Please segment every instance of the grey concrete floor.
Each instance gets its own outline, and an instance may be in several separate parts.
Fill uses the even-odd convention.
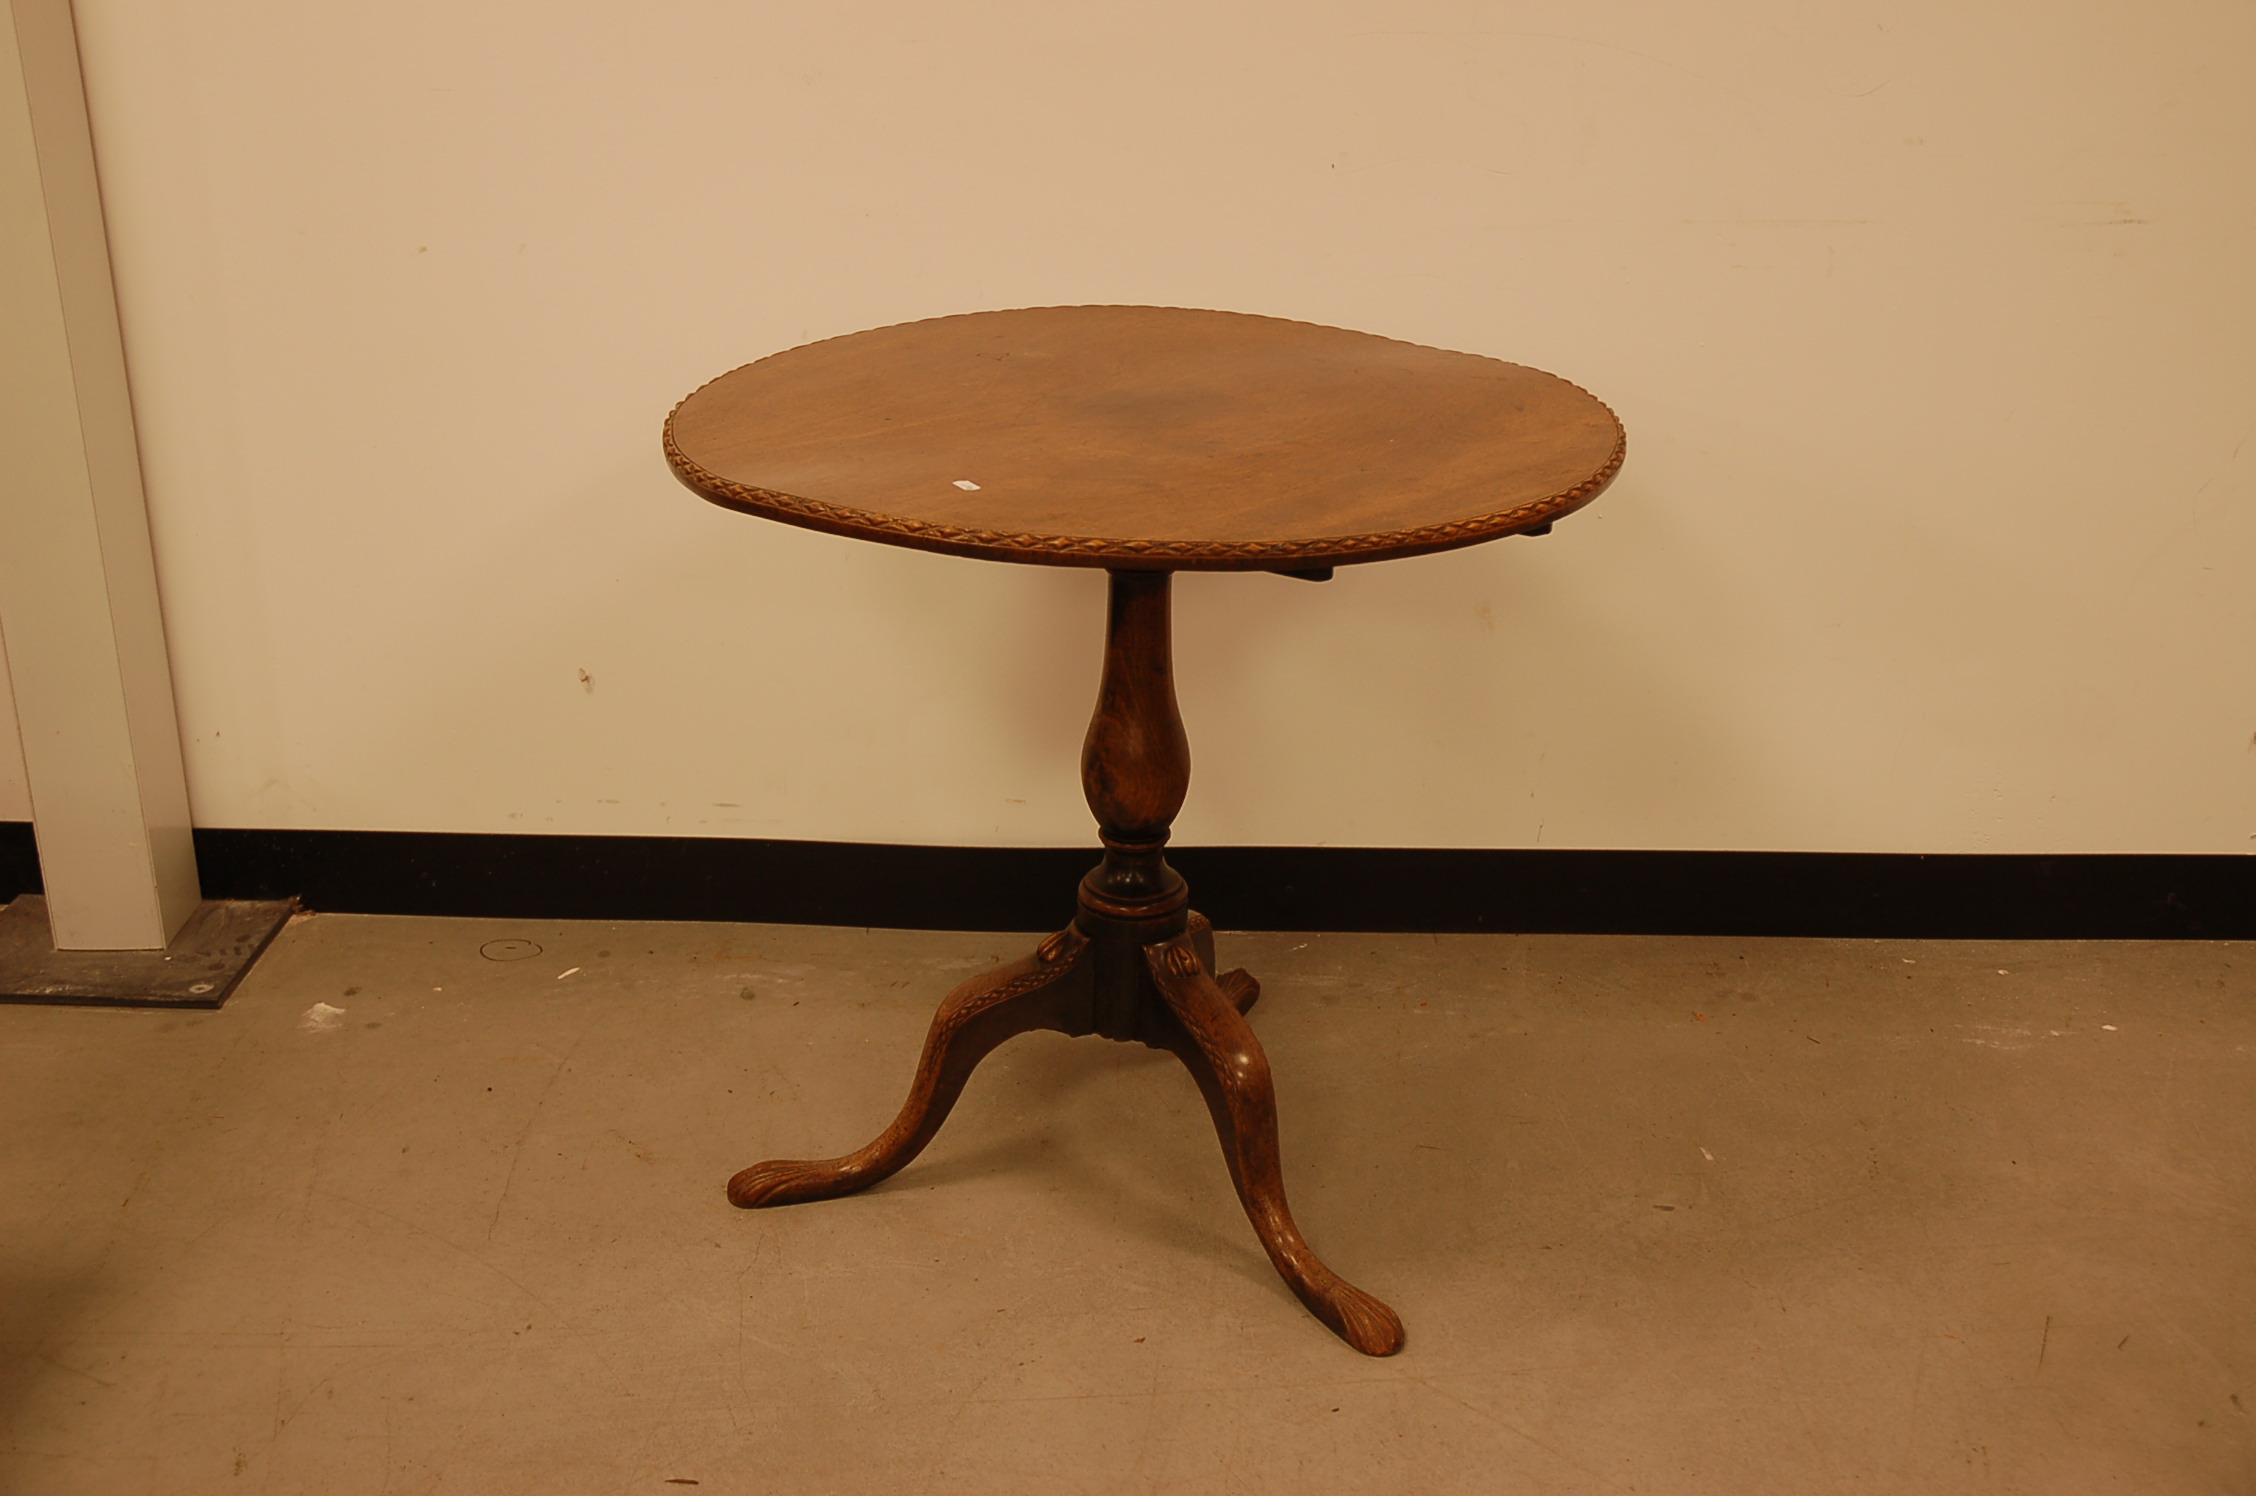
[[[2207,944],[1987,944],[1550,937],[1224,936],[1223,955],[1265,979],[1254,1022],[1278,1074],[1287,1179],[1302,1227],[1335,1267],[1398,1308],[1411,1339],[1396,1359],[1359,1358],[1308,1317],[1274,1277],[1238,1210],[1197,1095],[1172,1057],[1100,1041],[1029,1035],[991,1057],[926,1157],[864,1197],[750,1214],[724,1203],[726,1176],[760,1157],[843,1152],[890,1119],[937,997],[1031,938],[724,925],[606,925],[324,916],[296,921],[219,1013],[0,1008],[0,1491],[29,1493],[1234,1492],[2248,1492],[2256,1489],[2255,947]]]

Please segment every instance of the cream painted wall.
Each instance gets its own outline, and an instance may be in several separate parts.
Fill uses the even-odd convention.
[[[385,6],[78,0],[199,824],[714,834],[947,843],[1082,843],[1089,833],[1074,774],[1099,646],[1101,578],[888,551],[721,513],[672,484],[656,450],[659,419],[678,396],[724,368],[804,340],[979,307],[1110,301],[1216,306],[1327,322],[1548,367],[1613,402],[1632,434],[1625,476],[1552,538],[1348,571],[1327,587],[1259,576],[1188,577],[1177,588],[1181,691],[1197,762],[1184,842],[1808,849],[2242,851],[2256,845],[2256,11],[2234,0],[2168,6],[1625,0],[913,5],[400,0]]]

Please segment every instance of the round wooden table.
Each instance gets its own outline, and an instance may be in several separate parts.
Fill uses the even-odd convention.
[[[1273,1090],[1265,1057],[1244,1015],[1260,991],[1249,973],[1217,969],[1212,932],[1162,851],[1189,784],[1189,754],[1171,680],[1170,579],[1175,570],[1269,570],[1321,581],[1341,565],[1398,558],[1548,529],[1606,488],[1624,460],[1624,431],[1607,406],[1563,379],[1518,365],[1312,324],[1215,311],[1099,305],[980,313],[893,326],[800,347],[734,370],[690,394],[666,420],[665,455],[686,486],[724,506],[836,534],[991,560],[1108,569],[1110,597],[1103,672],[1082,758],[1083,783],[1105,853],[1081,884],[1076,919],[1023,959],[963,983],[941,1003],[900,1116],[866,1148],[834,1160],[760,1162],[729,1181],[729,1199],[747,1208],[829,1198],[869,1187],[909,1163],[935,1135],[977,1062],[1008,1038],[1036,1028],[1142,1042],[1179,1055],[1203,1091],[1243,1206],[1277,1270],[1313,1313],[1359,1351],[1384,1356],[1404,1343],[1399,1317],[1319,1261],[1294,1224],[1281,1187]]]

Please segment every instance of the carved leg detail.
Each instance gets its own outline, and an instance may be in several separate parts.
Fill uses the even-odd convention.
[[[845,1157],[820,1161],[771,1160],[743,1170],[730,1179],[727,1193],[732,1204],[749,1208],[833,1198],[864,1189],[890,1176],[916,1157],[940,1129],[976,1065],[995,1048],[1017,1034],[1042,1028],[1085,1033],[1086,995],[1065,979],[1075,971],[1089,942],[1070,927],[1047,938],[1032,955],[969,980],[949,994],[934,1017],[907,1100],[892,1125],[866,1147]]]
[[[1239,1014],[1246,1014],[1259,998],[1260,988],[1258,981],[1245,968],[1237,968],[1220,974],[1215,980],[1217,985]]]
[[[1259,982],[1243,967],[1220,973],[1216,978],[1218,984],[1240,1014],[1247,1013],[1260,996]],[[1204,969],[1209,972],[1218,972],[1211,921],[1197,911],[1190,911],[1188,933]]]
[[[1205,1094],[1242,1204],[1277,1271],[1313,1313],[1356,1349],[1370,1355],[1393,1355],[1405,1342],[1401,1321],[1387,1305],[1343,1280],[1316,1257],[1291,1218],[1281,1180],[1273,1088],[1266,1058],[1229,992],[1212,975],[1194,932],[1144,948],[1146,960],[1158,989],[1181,1026],[1182,1040],[1175,1048]]]

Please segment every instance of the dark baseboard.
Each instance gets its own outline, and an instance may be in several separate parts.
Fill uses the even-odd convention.
[[[1328,931],[1624,933],[1921,938],[2256,938],[2256,856],[2132,854],[1920,854],[1183,847],[1168,854],[1192,884],[1195,904],[1223,928]],[[1095,850],[959,848],[705,838],[202,829],[195,838],[207,898],[298,899],[315,911],[558,919],[679,919],[1010,931],[1056,928],[1072,916],[1074,883],[1096,860]],[[0,901],[40,889],[29,825],[0,822]]]
[[[0,821],[0,902],[10,901],[25,893],[43,892],[31,822]]]

